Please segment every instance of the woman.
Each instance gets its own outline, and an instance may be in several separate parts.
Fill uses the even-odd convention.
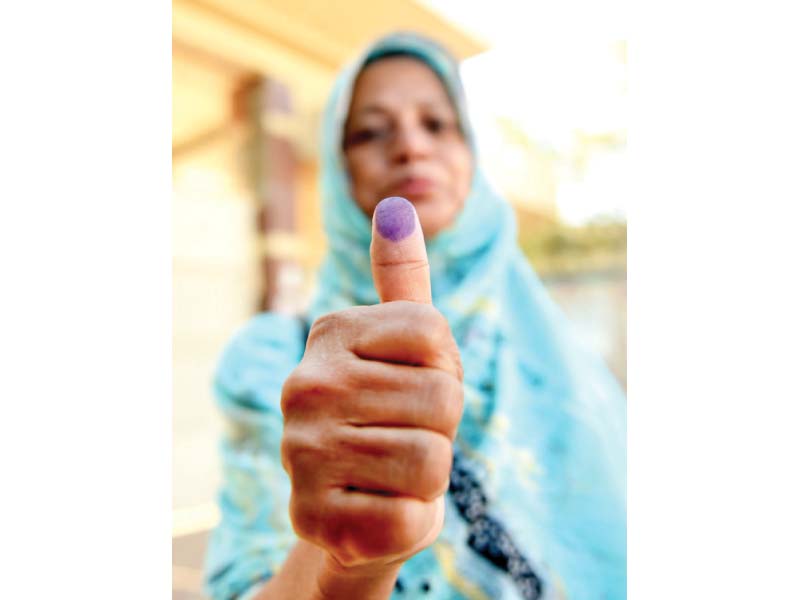
[[[513,209],[488,186],[479,166],[455,61],[435,43],[412,34],[395,34],[378,41],[338,79],[326,110],[322,154],[323,217],[330,247],[320,272],[319,289],[306,321],[276,314],[259,314],[232,340],[220,364],[214,387],[231,428],[222,446],[225,482],[220,498],[222,521],[212,535],[207,560],[207,587],[213,598],[525,598],[616,599],[625,597],[625,402],[603,363],[583,351],[518,248]]]

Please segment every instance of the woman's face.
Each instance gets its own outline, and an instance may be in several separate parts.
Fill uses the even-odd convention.
[[[430,68],[416,59],[405,57],[392,57],[375,61],[363,70],[356,81],[344,134],[344,148],[354,199],[364,212],[371,217],[377,202],[388,196],[403,196],[415,205],[425,237],[431,237],[452,224],[462,208],[469,191],[472,172],[472,155],[459,129],[457,115],[440,80]]]

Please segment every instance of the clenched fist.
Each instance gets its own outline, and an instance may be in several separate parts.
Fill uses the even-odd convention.
[[[441,530],[452,459],[452,444],[461,416],[463,404],[462,373],[458,349],[445,318],[432,306],[428,265],[423,236],[413,205],[402,198],[385,198],[374,212],[371,254],[373,274],[381,305],[357,307],[321,317],[312,326],[303,360],[284,384],[281,403],[284,419],[281,460],[292,481],[290,516],[298,537],[317,546],[343,571],[369,572],[399,564],[434,541]]]

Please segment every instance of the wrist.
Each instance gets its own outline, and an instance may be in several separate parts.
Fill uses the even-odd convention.
[[[326,600],[334,598],[357,598],[365,600],[386,600],[391,594],[403,561],[399,561],[384,565],[375,565],[352,567],[344,567],[332,556],[326,554],[317,575],[317,589],[321,596],[320,600]]]

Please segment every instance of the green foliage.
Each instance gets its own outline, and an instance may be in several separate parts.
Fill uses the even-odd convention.
[[[538,219],[532,215],[520,214],[519,243],[524,253],[541,275],[610,269],[625,269],[627,252],[627,226],[625,222],[614,221],[594,222],[581,227],[575,227],[557,222]]]

